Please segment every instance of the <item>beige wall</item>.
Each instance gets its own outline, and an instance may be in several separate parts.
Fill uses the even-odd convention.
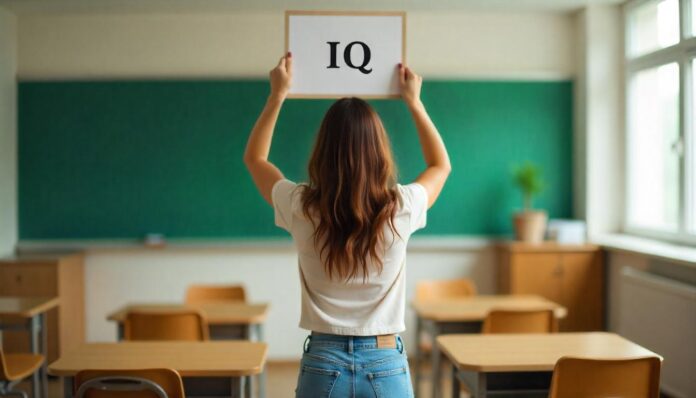
[[[271,307],[265,326],[265,338],[269,345],[270,360],[298,359],[302,352],[302,343],[307,333],[298,327],[300,312],[300,290],[296,251],[288,245],[261,249],[239,248],[142,250],[130,249],[90,252],[86,258],[86,294],[87,340],[92,341],[114,341],[116,337],[116,325],[106,320],[107,314],[128,303],[139,302],[181,302],[187,285],[197,283],[242,283],[247,287],[249,299],[254,302],[269,302]],[[481,293],[495,293],[495,253],[488,244],[458,245],[434,250],[421,243],[409,250],[407,258],[407,302],[412,300],[417,280],[454,278],[468,276],[475,281]],[[412,309],[406,307],[406,330],[403,335],[408,347],[413,347],[415,323]]]
[[[624,195],[624,167],[623,78],[622,62],[623,58],[622,13],[619,6],[590,6],[576,14],[577,35],[576,48],[577,69],[575,89],[574,182],[576,216],[586,219],[590,236],[603,233],[617,232],[622,228]]]
[[[211,15],[29,15],[20,17],[19,32],[19,75],[21,79],[152,77],[231,77],[264,76],[284,50],[284,18],[282,12],[272,13],[242,13]],[[575,74],[573,16],[556,13],[414,13],[408,14],[408,58],[412,66],[427,77],[460,77],[567,78]]]
[[[17,230],[16,224],[17,214],[17,204],[16,135],[16,19],[14,15],[0,7],[0,256],[11,253],[16,242]]]

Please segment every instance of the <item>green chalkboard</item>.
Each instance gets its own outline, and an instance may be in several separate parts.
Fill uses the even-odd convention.
[[[229,81],[135,81],[25,82],[19,83],[19,235],[22,240],[142,238],[146,233],[161,233],[173,238],[215,239],[222,238],[251,239],[286,235],[274,226],[272,209],[260,198],[243,166],[242,155],[248,135],[268,93],[267,82],[256,80]],[[568,81],[540,82],[492,81],[428,81],[423,87],[423,100],[441,132],[451,155],[453,171],[438,203],[429,211],[428,226],[421,234],[447,235],[508,233],[511,214],[522,202],[511,183],[510,170],[515,165],[529,159],[542,167],[548,186],[536,205],[548,210],[552,217],[569,217],[572,207],[572,83]],[[282,109],[270,157],[291,180],[304,180],[307,158],[323,114],[330,105],[330,100],[288,100]],[[403,102],[396,100],[372,101],[390,134],[402,182],[410,182],[424,167],[414,127]]]

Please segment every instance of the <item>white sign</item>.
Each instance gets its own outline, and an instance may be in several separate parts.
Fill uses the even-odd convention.
[[[286,11],[286,50],[292,53],[293,65],[293,79],[289,97],[302,98],[332,98],[350,96],[357,96],[365,98],[399,97],[397,65],[405,61],[405,13],[399,12],[358,13],[352,12]]]

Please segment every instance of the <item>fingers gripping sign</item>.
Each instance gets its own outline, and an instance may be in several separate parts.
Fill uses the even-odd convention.
[[[293,62],[292,55],[289,51],[285,56],[281,57],[278,64],[270,73],[271,95],[281,99],[285,98],[290,90],[292,78],[292,66]]]
[[[420,99],[420,95],[422,83],[422,77],[418,75],[409,68],[398,63],[397,67],[398,69],[399,83],[402,99],[408,104]]]

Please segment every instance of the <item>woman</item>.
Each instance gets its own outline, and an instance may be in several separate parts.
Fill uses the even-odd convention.
[[[401,338],[396,334],[405,330],[405,258],[407,241],[413,232],[425,226],[427,209],[435,202],[451,170],[447,152],[439,134],[420,100],[422,79],[408,68],[398,64],[401,95],[415,122],[427,168],[409,185],[398,185],[389,140],[378,116],[366,101],[355,98],[346,98],[336,101],[327,112],[322,122],[308,167],[309,183],[299,185],[285,179],[281,171],[267,160],[275,124],[292,79],[292,58],[289,52],[270,73],[271,94],[250,135],[244,157],[245,163],[263,198],[274,207],[276,225],[290,232],[298,250],[302,293],[302,310],[300,327],[313,331],[305,343],[296,397],[409,397],[413,395],[406,355]]]

